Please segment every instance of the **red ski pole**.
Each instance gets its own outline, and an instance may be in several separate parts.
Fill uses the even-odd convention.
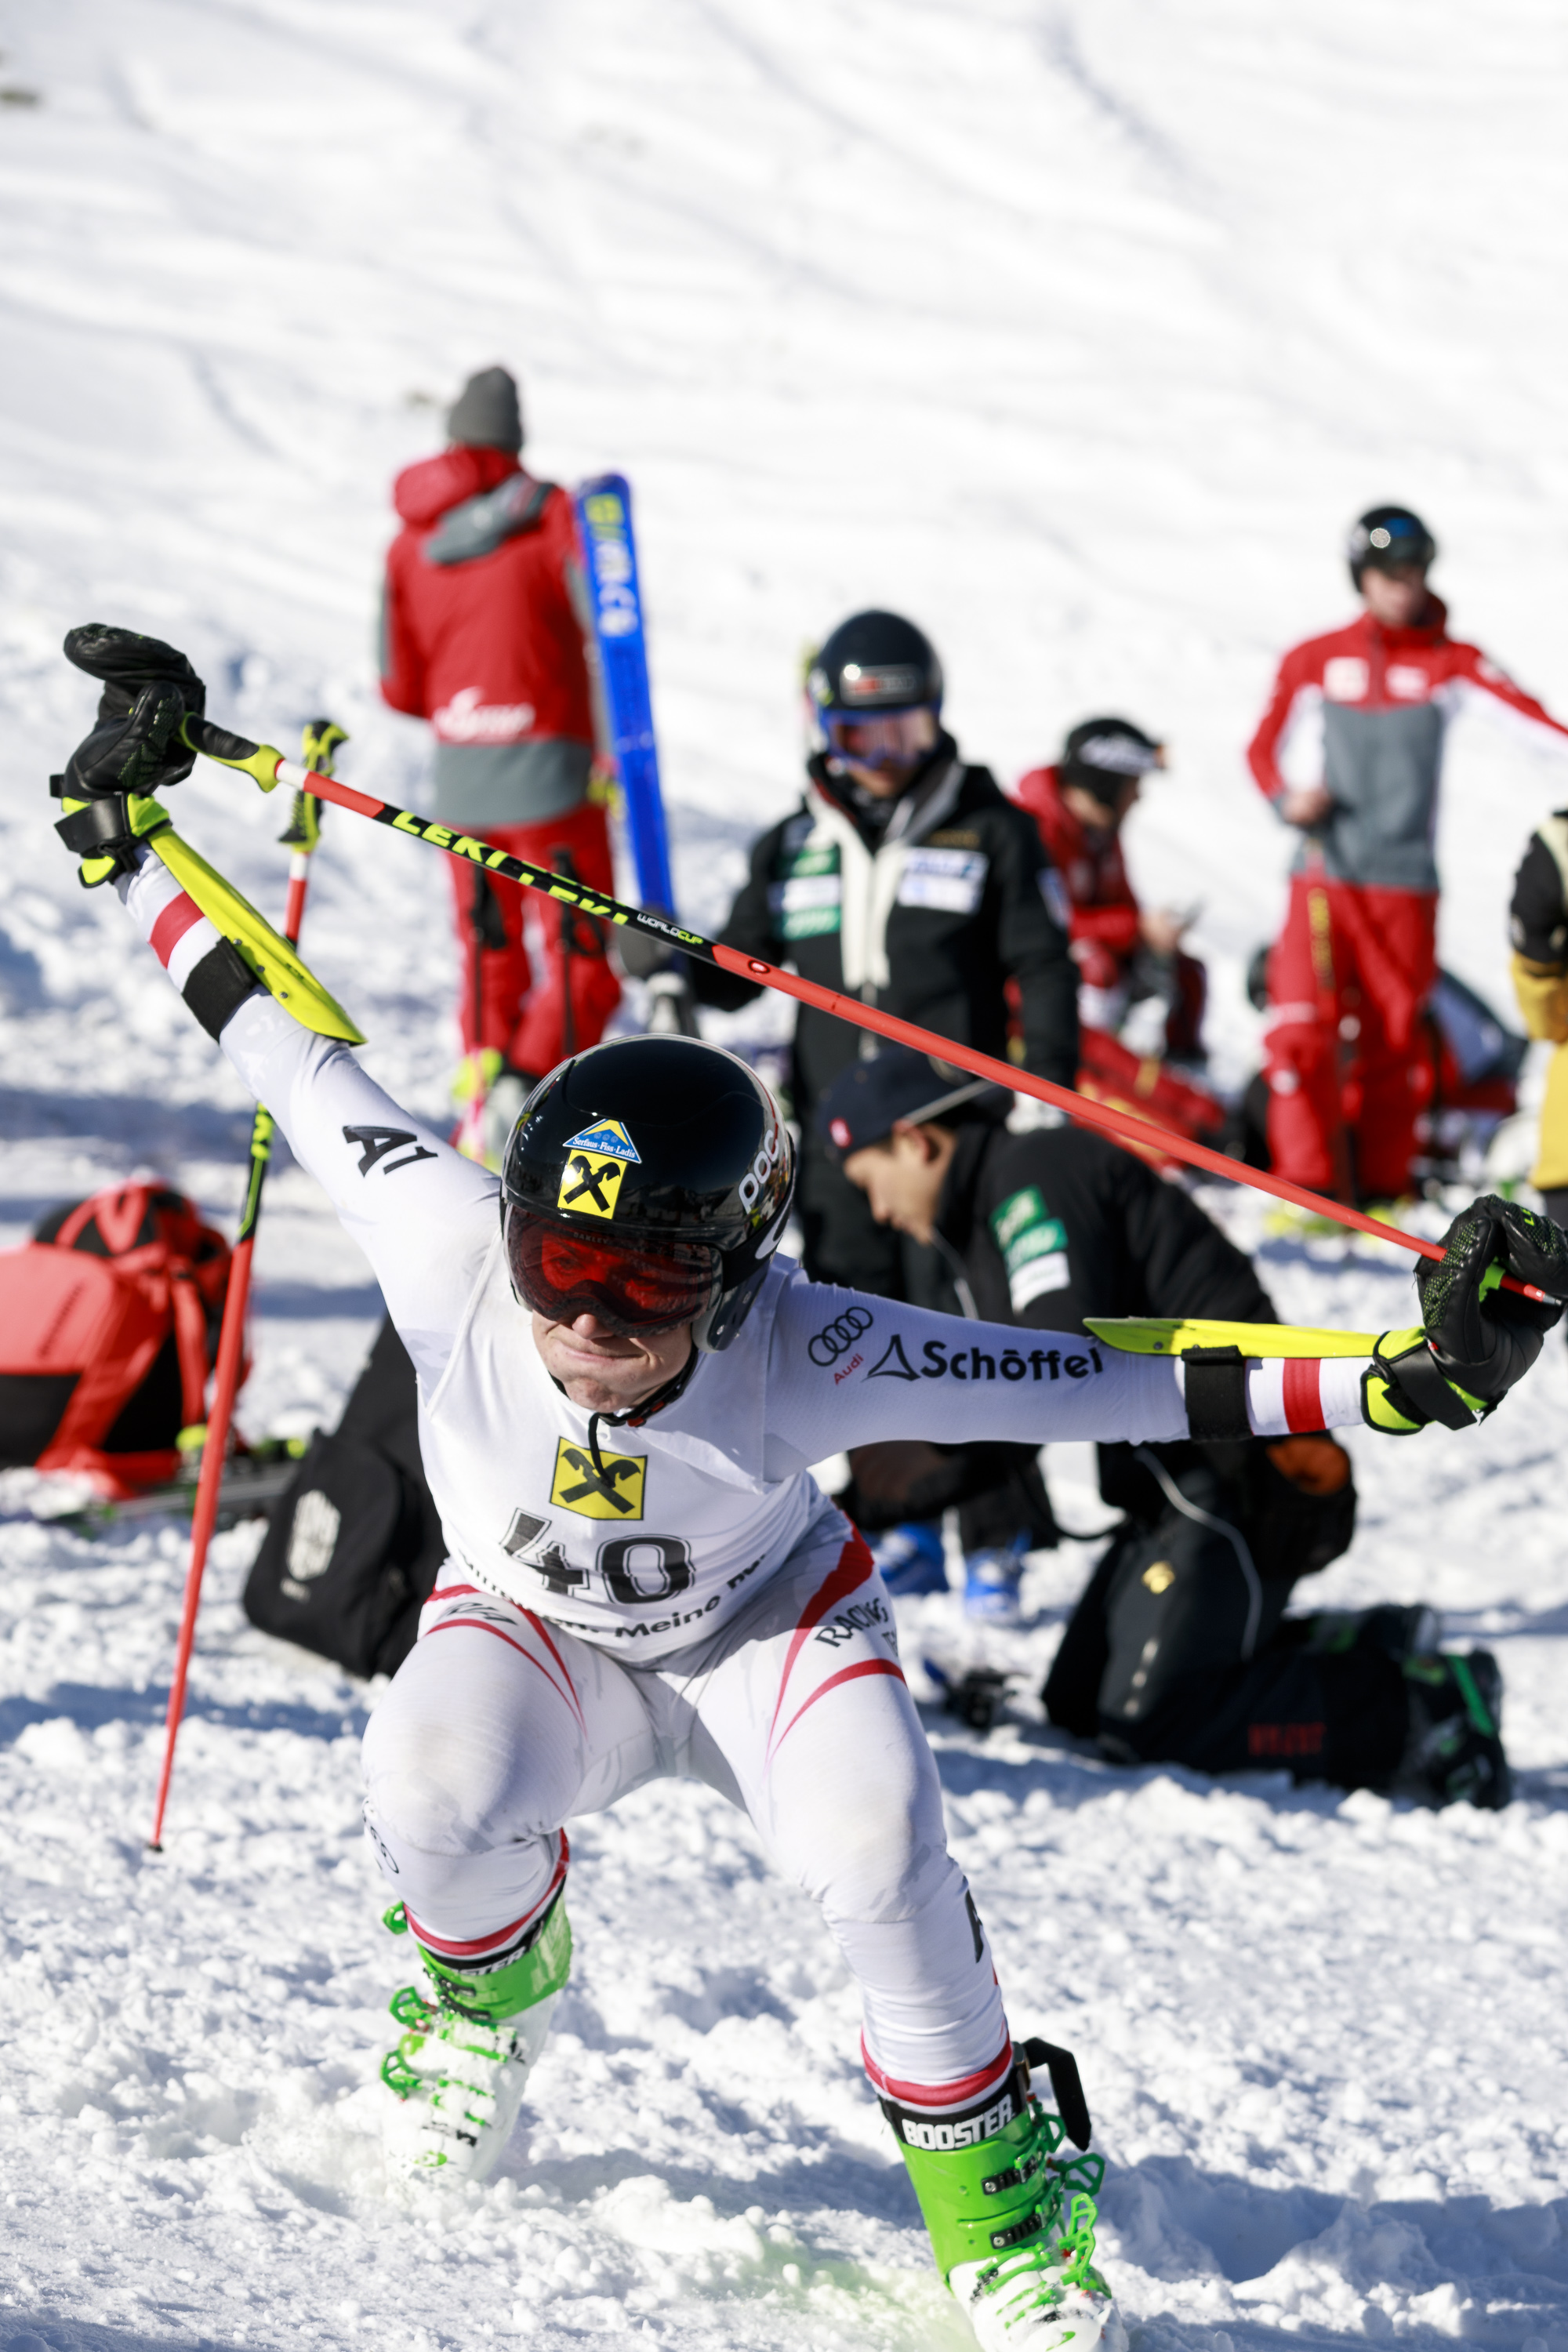
[[[165,1739],[149,1850],[161,1853],[163,1831],[208,1549],[215,1528],[241,1364],[256,1234],[274,1128],[269,1113],[258,1104],[253,1119],[247,1187],[230,1267],[216,1359],[214,1394],[198,1476],[181,1622],[166,1713]],[[310,858],[320,839],[320,814],[311,798],[297,793],[291,824],[282,838],[291,850],[285,934],[291,945],[298,944],[304,912]],[[329,775],[336,746],[348,739],[331,721],[308,721],[304,732],[304,752],[323,761],[321,775]]]
[[[268,792],[279,783],[334,803],[604,921],[652,937],[676,950],[891,1039],[1016,1093],[1026,1094],[1061,1110],[1075,1122],[1250,1187],[1434,1261],[1445,1258],[1443,1247],[1265,1171],[1257,1169],[1128,1112],[1090,1098],[730,947],[706,940],[656,911],[633,907],[458,831],[348,787],[285,758],[276,748],[235,736],[209,720],[188,717],[184,725],[187,744],[220,763],[245,770]],[[1541,1303],[1560,1304],[1534,1286],[1504,1275],[1501,1286]]]

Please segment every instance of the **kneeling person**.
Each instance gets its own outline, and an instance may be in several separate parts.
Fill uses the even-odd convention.
[[[1215,1772],[1272,1764],[1343,1786],[1389,1785],[1493,1806],[1507,1801],[1510,1782],[1498,1733],[1501,1684],[1489,1653],[1458,1658],[1436,1653],[1433,1612],[1418,1606],[1286,1618],[1292,1586],[1342,1554],[1354,1532],[1354,1492],[1349,1456],[1327,1433],[1204,1438],[1099,1446],[1101,1494],[1126,1515],[1076,1609],[1043,1691],[1050,1719],[1125,1761],[1173,1760]],[[1117,1145],[1070,1125],[1012,1135],[999,1122],[1000,1089],[944,1080],[924,1056],[896,1047],[844,1075],[823,1108],[846,1169],[880,1219],[961,1257],[977,1315],[1085,1341],[1085,1314],[1275,1323],[1277,1315],[1251,1265],[1188,1196]],[[858,1485],[920,1469],[909,1447],[877,1449],[853,1465]]]

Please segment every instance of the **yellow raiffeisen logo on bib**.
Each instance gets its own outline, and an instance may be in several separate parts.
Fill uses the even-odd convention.
[[[647,1458],[623,1456],[599,1450],[605,1474],[601,1476],[586,1446],[564,1438],[558,1441],[550,1503],[588,1518],[630,1522],[642,1518]]]
[[[574,1149],[569,1153],[558,1192],[557,1207],[572,1213],[607,1219],[612,1218],[627,1164],[623,1159]]]

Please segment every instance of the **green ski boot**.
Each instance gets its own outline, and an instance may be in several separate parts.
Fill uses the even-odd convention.
[[[384,2144],[395,2168],[409,2175],[487,2179],[500,2159],[522,2099],[529,2074],[544,2044],[555,2000],[569,1974],[573,1941],[561,1890],[522,1950],[491,1971],[458,1970],[420,1948],[428,1985],[402,1987],[389,2004],[404,2035],[382,2063],[381,2077],[401,2104],[387,2117]],[[385,1924],[395,1934],[407,1931],[402,1905],[385,1913]]]
[[[1091,2137],[1089,2115],[1071,2054],[1031,2040],[1005,2084],[980,2108],[936,2121],[883,2100],[929,2229],[937,2265],[985,2352],[1124,2351],[1127,2336],[1109,2287],[1094,2266],[1096,2197],[1104,2172],[1103,2158],[1081,2154],[1066,2159],[1058,2153],[1069,2137],[1081,2150]],[[1062,2115],[1049,2113],[1029,2095],[1029,2064],[1047,2065]]]

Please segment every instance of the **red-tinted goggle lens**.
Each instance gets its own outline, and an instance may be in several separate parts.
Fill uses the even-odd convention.
[[[657,1253],[564,1228],[510,1205],[506,1215],[506,1246],[512,1279],[519,1296],[533,1310],[553,1322],[570,1323],[588,1312],[623,1336],[667,1330],[700,1317],[714,1301],[720,1276],[719,1252],[703,1244],[672,1244]]]

